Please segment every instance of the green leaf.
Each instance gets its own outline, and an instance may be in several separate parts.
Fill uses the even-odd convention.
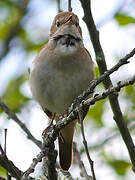
[[[102,101],[98,101],[95,105],[91,107],[88,113],[88,117],[93,119],[96,126],[99,127],[103,127],[104,125],[102,120],[102,116],[104,112],[104,106],[105,100],[100,100]]]
[[[108,160],[107,162],[115,171],[119,176],[124,176],[129,168],[131,167],[131,163],[128,162],[124,160],[120,160],[112,159],[113,160]]]
[[[1,165],[0,167],[0,174],[2,177],[6,177],[6,172],[5,167],[4,169]]]
[[[135,23],[135,18],[132,17],[125,14],[117,14],[116,13],[115,18],[120,26],[125,26],[132,23]]]
[[[98,77],[99,79],[100,74],[99,69],[97,66],[94,68],[94,71],[97,79]]]
[[[124,92],[124,96],[128,101],[130,98],[131,101],[131,103],[132,101],[134,105],[135,103],[135,86],[133,85],[131,85],[124,88],[125,94]]]
[[[17,112],[21,111],[20,110],[23,106],[29,99],[28,97],[24,96],[20,90],[20,86],[26,81],[26,77],[23,75],[17,78],[18,79],[13,79],[8,86],[3,96],[2,97],[2,98],[6,104],[10,108],[14,111]]]

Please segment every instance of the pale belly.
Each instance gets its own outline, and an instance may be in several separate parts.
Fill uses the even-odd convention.
[[[54,113],[55,112],[59,114],[64,112],[71,104],[75,98],[83,92],[88,86],[93,77],[91,77],[91,72],[89,67],[88,66],[89,64],[83,67],[78,63],[79,64],[71,64],[61,68],[56,68],[54,67],[50,64],[40,64],[38,68],[34,69],[30,78],[30,82],[31,88],[33,95],[38,102],[39,102],[43,109],[47,108],[49,110]]]

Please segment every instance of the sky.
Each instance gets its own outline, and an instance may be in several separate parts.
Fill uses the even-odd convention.
[[[124,56],[134,48],[134,38],[135,33],[134,29],[134,25],[122,28],[119,27],[115,20],[111,19],[113,14],[115,13],[114,9],[117,7],[126,6],[124,2],[129,3],[131,0],[103,0],[101,1],[97,0],[93,0],[92,3],[92,8],[93,16],[100,32],[100,38],[103,49],[105,53],[108,68],[110,68],[117,62],[115,57],[119,57]],[[24,171],[28,168],[33,158],[38,154],[39,150],[31,141],[27,140],[25,134],[15,122],[11,121],[5,124],[5,128],[8,128],[7,149],[8,157],[19,167]],[[10,52],[5,61],[1,62],[0,67],[0,96],[2,94],[7,85],[11,77],[17,76],[23,71],[27,71],[28,67],[31,67],[32,62],[36,55],[36,53],[29,55],[28,60],[24,63],[24,59],[26,55],[20,47],[17,49]],[[32,0],[28,7],[30,11],[35,18],[32,17],[33,21],[29,21],[29,23],[26,23],[25,27],[28,31],[32,28],[37,26],[37,23],[41,25],[45,31],[49,34],[49,30],[51,25],[54,18],[57,13],[57,5],[48,0],[44,1],[44,0],[35,1],[37,0]],[[19,115],[20,119],[25,119],[25,121],[32,132],[36,137],[41,140],[41,133],[47,125],[47,121],[45,121],[45,116],[36,101],[30,102],[33,106],[32,110],[28,110],[26,114],[24,108]],[[86,26],[82,19],[83,15],[83,11],[79,2],[80,1],[72,0],[72,4],[73,12],[78,15],[80,21],[80,25],[82,28],[85,47],[89,50],[96,65],[94,52],[92,46]],[[116,179],[115,175],[111,168],[105,167],[100,161],[98,156],[97,158],[98,153],[92,152],[92,156],[95,162],[99,162],[94,164],[97,171],[97,179],[104,180],[104,177],[108,177],[107,180],[112,180]],[[131,59],[131,63],[120,69],[119,72],[115,73],[111,77],[115,83],[119,74],[119,79],[123,79],[123,73],[125,73],[127,78],[134,74],[134,62],[132,57]],[[106,151],[111,153],[111,147],[114,146],[113,151],[116,151],[116,155],[122,153],[118,150],[124,146],[120,139],[116,139],[115,142],[111,143],[109,148],[105,147]],[[27,96],[32,97],[28,83],[26,83],[22,88],[22,90]],[[6,120],[7,116],[5,115],[2,117],[0,117],[0,125],[4,124]],[[62,9],[66,11],[67,9],[67,1],[62,1]],[[76,172],[76,168],[71,168],[71,172],[75,176],[79,175],[77,170]],[[122,156],[128,159],[127,151],[123,148]],[[91,135],[93,139],[97,139],[96,132]],[[88,163],[86,157],[82,158],[84,159],[87,165],[87,169],[89,170]],[[133,180],[133,174],[131,173],[129,180]],[[110,126],[114,126],[114,121]],[[23,157],[24,152],[28,152],[24,155]],[[111,112],[108,113],[112,116]],[[43,10],[47,7],[45,11]],[[107,117],[105,117],[106,122]],[[44,37],[44,30],[43,35]]]

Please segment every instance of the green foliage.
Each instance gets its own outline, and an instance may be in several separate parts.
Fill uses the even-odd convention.
[[[19,112],[22,107],[23,107],[24,103],[28,101],[29,99],[28,97],[24,96],[20,90],[20,86],[26,81],[26,77],[23,75],[17,78],[18,79],[13,79],[8,86],[2,98],[7,105],[8,106],[14,111],[17,112]]]
[[[18,34],[21,39],[23,40],[23,44],[25,49],[27,52],[38,51],[48,42],[48,40],[44,40],[43,42],[38,43],[32,42],[32,41],[29,36],[28,33],[24,30],[26,29],[22,29],[19,34]]]
[[[96,78],[99,78],[100,74],[99,69],[97,66],[94,68],[94,70]]]
[[[0,167],[0,176],[5,177],[6,177],[6,171],[1,165]]]
[[[112,160],[108,160],[107,162],[115,171],[119,176],[124,176],[127,172],[128,169],[131,168],[131,163],[128,162],[124,160],[110,159]]]
[[[11,33],[10,31],[13,26],[16,26],[19,21],[21,17],[22,13],[19,8],[18,9],[15,5],[14,6],[12,2],[8,1],[0,1],[0,8],[1,14],[3,14],[2,18],[1,16],[0,19],[0,39],[4,39],[5,38]]]
[[[135,104],[135,86],[131,85],[126,87],[125,86],[125,91],[124,95],[126,99],[130,99],[133,104]]]
[[[102,101],[98,101],[95,105],[91,107],[88,113],[88,117],[93,119],[94,122],[96,126],[100,128],[104,126],[102,119],[102,116],[104,112],[105,107],[104,109],[104,106],[105,100],[100,100]]]
[[[128,25],[132,23],[135,23],[135,18],[132,17],[125,14],[119,14],[119,13],[115,15],[115,18],[120,26],[124,26]]]

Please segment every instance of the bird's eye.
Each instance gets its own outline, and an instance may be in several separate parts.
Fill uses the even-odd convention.
[[[56,23],[57,28],[58,27],[60,26],[60,22],[58,20]]]
[[[79,25],[79,22],[75,22],[76,27],[80,26]]]

